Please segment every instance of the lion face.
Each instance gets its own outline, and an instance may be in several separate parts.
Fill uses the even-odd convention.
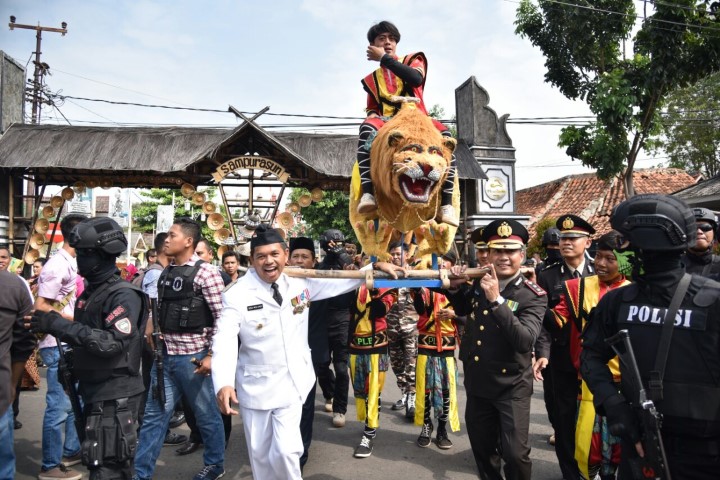
[[[391,133],[388,138],[388,145],[395,150],[392,156],[392,187],[400,197],[410,204],[418,206],[426,206],[437,193],[446,177],[451,160],[451,156],[456,146],[456,140],[449,137],[443,137],[438,134],[435,143],[431,143],[418,139],[408,139],[401,131],[397,130]]]

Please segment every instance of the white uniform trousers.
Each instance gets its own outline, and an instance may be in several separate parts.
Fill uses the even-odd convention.
[[[287,407],[270,410],[260,410],[245,408],[241,408],[244,429],[253,476],[257,480],[302,480],[299,460],[304,450],[300,429],[300,423],[302,411],[302,403],[298,402]]]

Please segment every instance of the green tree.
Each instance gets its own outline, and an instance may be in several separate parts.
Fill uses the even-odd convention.
[[[434,104],[428,112],[428,116],[434,119],[439,120],[445,120],[445,109],[438,104]],[[457,139],[457,126],[453,125],[448,127],[453,137]],[[453,115],[451,119],[452,121],[456,121],[456,115]]]
[[[305,234],[311,238],[316,239],[327,229],[337,229],[344,233],[346,240],[357,243],[356,237],[349,220],[349,196],[346,192],[340,191],[325,191],[322,200],[313,203],[307,207],[302,208],[301,212],[303,221],[307,224],[308,228]],[[292,202],[297,202],[300,197],[305,194],[309,194],[308,190],[301,188],[293,188],[290,198]]]
[[[659,141],[655,152],[662,150],[668,154],[670,167],[680,168],[690,171],[701,172],[707,177],[712,177],[720,173],[720,119],[717,114],[720,110],[720,74],[716,73],[700,80],[692,86],[674,91],[669,95],[663,117],[664,135]]]
[[[631,32],[638,17],[633,0],[599,0],[583,2],[561,2],[557,0],[522,0],[516,16],[516,33],[525,38],[541,49],[546,58],[546,81],[559,89],[569,99],[583,99],[596,117],[589,125],[564,127],[561,133],[559,143],[573,159],[578,159],[585,165],[596,169],[599,177],[605,179],[622,174],[626,197],[634,195],[632,172],[639,153],[661,132],[661,110],[668,94],[720,69],[720,21],[709,12],[709,0],[686,0],[658,1],[649,6],[655,12],[643,18],[635,37],[631,38]],[[625,55],[626,42],[634,48],[633,55]]]
[[[166,189],[155,188],[148,190],[143,190],[139,192],[141,196],[148,200],[133,205],[133,230],[145,233],[152,233],[157,223],[157,207],[160,205],[172,205],[174,195],[175,203],[174,218],[193,216],[191,217],[200,222],[202,226],[202,233],[203,237],[212,240],[213,236],[213,232],[202,219],[202,214],[201,207],[191,203],[191,211],[186,210],[185,205],[187,199],[183,197],[179,189]],[[213,199],[217,191],[217,187],[210,187],[201,191],[205,194],[207,199]],[[217,211],[225,216],[225,206],[219,203]]]

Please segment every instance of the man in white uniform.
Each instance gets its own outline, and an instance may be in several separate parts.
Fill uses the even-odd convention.
[[[288,480],[301,478],[299,459],[304,449],[299,428],[302,406],[315,378],[307,337],[308,327],[308,313],[310,302],[342,294],[359,287],[364,280],[290,278],[282,273],[290,254],[278,231],[260,226],[251,240],[251,256],[252,268],[234,285],[223,293],[223,310],[213,342],[212,376],[221,413],[237,415],[238,411],[231,408],[231,403],[239,403],[254,478],[265,480]],[[373,268],[390,273],[393,277],[404,270],[389,263],[375,263]],[[237,348],[238,334],[241,341],[241,348]]]

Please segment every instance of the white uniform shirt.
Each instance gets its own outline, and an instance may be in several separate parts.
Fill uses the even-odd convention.
[[[222,294],[223,308],[213,341],[212,377],[216,394],[223,386],[236,386],[240,407],[261,410],[267,410],[286,407],[297,402],[303,403],[315,381],[315,376],[307,340],[309,303],[342,294],[358,288],[364,283],[364,279],[315,279],[291,278],[282,273],[277,282],[284,302],[279,306],[273,298],[271,286],[261,280],[254,269],[249,269],[246,275]],[[238,335],[241,340],[241,346],[238,353]]]

